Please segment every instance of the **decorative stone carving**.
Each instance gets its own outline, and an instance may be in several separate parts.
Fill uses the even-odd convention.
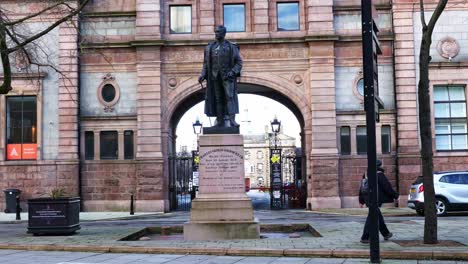
[[[437,45],[437,50],[440,55],[444,58],[451,60],[453,58],[457,56],[460,50],[460,46],[458,42],[454,38],[447,36],[439,41]]]
[[[304,81],[303,80],[302,76],[298,75],[296,75],[293,77],[293,81],[297,84],[299,85],[300,84]]]
[[[15,53],[15,62],[17,70],[20,72],[28,67],[30,64],[26,55],[23,50],[20,50]]]
[[[120,89],[118,85],[115,80],[115,77],[113,76],[109,73],[108,73],[102,78],[103,80],[97,90],[97,96],[99,100],[99,101],[104,107],[104,111],[107,112],[113,112],[114,110],[114,105],[119,101],[120,97]]]
[[[174,88],[177,86],[178,82],[176,78],[170,78],[168,81],[168,83],[169,87]]]

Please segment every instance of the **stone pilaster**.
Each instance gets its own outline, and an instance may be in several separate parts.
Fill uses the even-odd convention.
[[[199,19],[200,27],[200,39],[209,39],[209,40],[213,39],[214,34],[215,20],[214,9],[215,9],[214,5],[214,1],[210,0],[200,0],[200,21]]]
[[[334,41],[321,41],[319,42],[310,42],[309,53],[310,91],[310,96],[312,116],[312,138],[311,142],[312,148],[310,155],[311,170],[312,172],[311,179],[308,179],[308,208],[314,209],[327,207],[330,208],[337,208],[341,207],[341,201],[339,195],[338,167],[337,134],[336,121],[335,92]]]
[[[307,0],[307,18],[308,30],[307,35],[333,35],[334,31],[333,18],[334,18],[333,11],[333,0]]]
[[[398,160],[399,188],[402,194],[407,194],[412,181],[414,181],[414,175],[419,175],[421,162],[420,160],[418,128],[417,89],[416,66],[414,46],[414,25],[413,16],[414,12],[412,4],[408,5],[405,1],[396,1],[393,8],[393,12],[395,41],[395,74],[397,117],[398,128],[397,133],[398,147],[397,151],[399,162]],[[401,195],[401,198],[405,199],[406,195]],[[400,204],[404,204],[403,200]]]
[[[136,24],[136,40],[155,40],[160,39],[161,35],[161,5],[160,0],[136,0],[136,9],[137,13]]]
[[[253,30],[255,33],[255,37],[260,38],[265,38],[269,37],[269,5],[268,0],[258,0],[253,2]]]
[[[137,49],[138,64],[137,65],[137,86],[137,148],[136,157],[138,161],[137,170],[137,211],[161,211],[165,210],[167,205],[166,190],[164,189],[163,158],[162,152],[161,113],[161,64],[160,47],[142,47]]]
[[[58,104],[59,126],[59,140],[58,159],[63,160],[78,160],[79,157],[78,152],[78,42],[78,34],[76,28],[71,23],[78,23],[74,20],[71,22],[62,24],[59,28],[59,51],[58,63],[63,75],[59,75],[59,99]]]

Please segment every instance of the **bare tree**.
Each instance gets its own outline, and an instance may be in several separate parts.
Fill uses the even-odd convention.
[[[430,53],[430,48],[432,41],[432,36],[435,25],[446,6],[448,0],[439,0],[434,12],[432,15],[428,24],[426,23],[424,5],[424,0],[420,0],[420,10],[422,29],[422,36],[419,59],[419,71],[420,79],[418,85],[419,114],[421,145],[422,168],[423,172],[425,224],[424,229],[424,244],[435,244],[438,242],[437,235],[437,218],[435,204],[435,195],[433,179],[433,160],[431,123],[429,85],[429,64],[431,60]]]
[[[47,52],[41,46],[37,44],[38,40],[50,32],[63,23],[71,22],[91,0],[38,0],[34,2],[43,4],[43,9],[36,12],[15,20],[10,19],[11,15],[15,12],[7,10],[0,5],[0,56],[2,65],[3,77],[3,82],[0,86],[0,94],[8,94],[12,89],[12,66],[9,55],[15,52],[20,52],[28,64],[37,66],[38,70],[41,67],[52,67],[56,72],[61,73],[60,69],[50,62],[39,59],[36,51],[42,52],[43,55]],[[30,21],[46,15],[52,16],[56,19],[45,28],[35,32],[29,32],[26,30],[21,30],[23,26]],[[74,22],[70,24],[76,25]]]

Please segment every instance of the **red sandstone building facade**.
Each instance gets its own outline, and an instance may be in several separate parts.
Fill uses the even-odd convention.
[[[84,210],[127,210],[131,193],[136,196],[136,209],[140,211],[169,211],[169,157],[175,153],[175,128],[182,115],[193,105],[203,100],[203,94],[197,80],[201,67],[204,46],[214,38],[214,26],[220,24],[229,24],[227,38],[239,43],[244,63],[243,71],[239,81],[239,92],[264,95],[283,103],[293,111],[302,127],[303,179],[307,184],[307,208],[312,209],[327,207],[357,207],[357,193],[360,179],[366,168],[365,145],[366,141],[361,80],[362,59],[360,23],[360,1],[352,0],[167,0],[94,0],[77,20],[80,30],[66,23],[44,37],[43,42],[55,63],[66,75],[59,75],[50,70],[34,73],[24,71],[27,65],[15,64],[14,90],[0,100],[0,189],[17,188],[22,190],[22,200],[45,195],[54,188],[64,188],[69,194],[82,196]],[[379,58],[380,95],[385,105],[377,125],[377,151],[393,184],[403,194],[407,194],[409,185],[421,172],[417,112],[418,49],[421,36],[418,1],[396,0],[375,1],[379,15],[378,22],[383,53]],[[430,69],[433,110],[433,129],[435,170],[459,170],[468,168],[466,97],[468,54],[467,1],[456,1],[457,5],[448,5],[435,32]],[[19,18],[41,5],[32,1],[2,1],[1,5],[15,12]],[[46,16],[28,25],[51,23],[53,18]],[[427,9],[433,8],[434,1],[427,1]],[[400,206],[407,206],[402,194]],[[1,195],[0,207],[5,206]],[[229,17],[234,13],[242,16]]]

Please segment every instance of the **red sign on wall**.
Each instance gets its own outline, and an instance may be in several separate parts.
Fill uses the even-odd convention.
[[[37,159],[37,144],[8,144],[7,147],[7,160],[33,160]]]

